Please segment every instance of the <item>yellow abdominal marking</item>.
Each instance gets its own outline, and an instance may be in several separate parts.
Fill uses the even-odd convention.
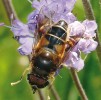
[[[62,39],[56,36],[51,34],[46,34],[52,36],[60,40],[65,43],[67,42]]]

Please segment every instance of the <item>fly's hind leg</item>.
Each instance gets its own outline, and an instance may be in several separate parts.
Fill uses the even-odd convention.
[[[56,74],[54,73],[52,73],[49,77],[49,82],[50,80],[49,84],[50,82],[49,87],[50,89],[55,79],[54,75]]]
[[[31,65],[29,65],[29,67],[25,69],[20,79],[21,80],[15,81],[17,82],[13,82],[12,81],[11,86],[13,86],[21,82],[23,78],[26,73],[26,72],[31,70],[31,66],[30,68]]]

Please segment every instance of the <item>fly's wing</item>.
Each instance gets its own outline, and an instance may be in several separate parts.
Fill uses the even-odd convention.
[[[37,43],[38,43],[42,36],[46,34],[49,29],[50,29],[53,24],[53,21],[50,19],[53,19],[48,17],[47,18],[47,13],[45,12],[46,6],[43,6],[39,12],[36,17],[36,22],[37,22],[35,30],[34,38],[33,45],[33,53],[34,53]],[[51,11],[47,8],[48,13],[51,15],[51,16],[52,18],[52,16]]]
[[[51,4],[44,5],[42,6],[39,12],[37,20],[38,20],[37,28],[37,32],[41,37],[42,35],[42,34],[46,33],[48,29],[49,30],[55,23],[56,25],[56,17],[54,16],[59,16],[60,15],[58,11],[58,14],[57,11],[61,8],[57,7],[59,6],[58,3],[54,3],[54,6],[53,3],[49,3]]]
[[[37,27],[36,32],[37,34],[35,36],[35,40],[34,47],[33,47],[34,49],[36,45],[39,41],[43,35],[47,34],[50,29],[51,31],[51,27],[55,24],[57,23],[55,22],[58,22],[53,20],[57,17],[55,17],[58,13],[57,12],[59,8],[57,3],[54,4],[54,7],[52,3],[50,4],[45,5],[47,6],[43,5],[39,12],[37,20],[38,22],[37,21],[37,25],[36,29]]]
[[[67,44],[65,56],[63,60],[64,63],[68,60],[69,56],[69,54],[72,50],[73,52],[73,50],[81,38],[82,37],[74,36],[70,36],[67,42]],[[79,53],[80,53],[80,52],[79,51]]]

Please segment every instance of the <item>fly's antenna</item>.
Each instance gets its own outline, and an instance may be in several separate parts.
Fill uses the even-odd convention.
[[[31,69],[30,64],[29,67],[25,69],[20,79],[21,80],[15,81],[17,82],[12,82],[11,85],[12,86],[19,84],[22,80],[27,71],[30,71]]]

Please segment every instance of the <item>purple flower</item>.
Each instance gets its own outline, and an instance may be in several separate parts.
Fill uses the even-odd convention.
[[[75,17],[71,12],[71,10],[72,10],[74,5],[76,1],[77,0],[58,0],[58,3],[57,0],[40,0],[40,2],[36,0],[34,0],[32,6],[33,4],[33,7],[37,9],[40,13],[46,16],[51,20],[56,23],[57,22],[60,20],[64,19],[68,24],[74,21],[75,21],[76,18]]]
[[[69,56],[67,60],[64,62],[70,67],[72,67],[79,71],[84,67],[84,62],[81,58],[80,52],[82,52],[86,54],[90,53],[90,52],[95,50],[98,44],[97,42],[93,40],[93,37],[96,36],[95,30],[97,29],[97,25],[95,21],[94,20],[92,21],[86,20],[82,22],[82,23],[78,21],[72,22],[74,23],[69,24],[70,36],[74,36],[79,38],[79,41],[78,42],[74,47],[69,54]]]
[[[90,53],[90,52],[95,50],[98,44],[97,42],[92,39],[80,39],[80,40],[77,45],[79,50],[85,53],[86,54]]]
[[[89,20],[85,20],[85,22],[84,20],[82,24],[85,26],[86,29],[84,35],[85,38],[89,38],[96,37],[95,29],[96,30],[97,29],[97,25],[95,21],[94,20],[90,21]]]
[[[74,68],[78,71],[81,71],[79,70],[83,69],[84,65],[84,61],[82,60],[76,52],[70,52],[69,54],[69,58],[65,61],[65,65],[66,64],[68,68],[73,67]]]
[[[65,2],[66,4],[66,9],[69,11],[67,12],[71,12],[73,8],[76,1],[77,0],[63,0],[67,2]]]
[[[64,20],[69,24],[77,20],[75,16],[74,17],[73,13],[70,12],[65,15],[63,15],[61,19],[63,18],[63,20]]]
[[[70,31],[70,35],[73,36],[81,36],[85,38],[91,38],[96,36],[95,30],[97,29],[97,25],[95,21],[94,20],[90,21],[91,20],[86,20],[82,22],[82,23],[78,21],[76,21],[72,23],[69,25]]]
[[[37,1],[39,0],[34,0],[32,6],[39,11],[40,11],[43,6],[47,4],[47,5],[51,3],[53,1],[51,0],[43,0]]]
[[[35,33],[37,26],[37,25],[41,20],[42,18],[43,17],[39,15],[39,11],[37,10],[35,10],[35,11],[30,14],[29,13],[28,19],[28,23],[27,24],[30,32]]]
[[[70,24],[69,26],[70,30],[70,36],[76,36],[80,38],[81,38],[79,42],[78,40],[78,42],[73,51],[79,52],[77,51],[79,50],[85,53],[85,54],[89,53],[94,50],[95,50],[98,44],[97,42],[93,40],[93,37],[96,36],[95,30],[97,29],[97,25],[95,21],[92,21],[86,20],[84,21],[82,22],[84,23],[81,23],[77,21],[75,21],[75,22]]]
[[[13,31],[15,39],[22,45],[18,48],[19,53],[23,55],[27,55],[31,54],[32,50],[32,46],[34,43],[34,35],[30,32],[27,24],[24,24],[17,20],[14,20],[12,24],[11,32],[12,31]]]
[[[18,49],[18,50],[21,55],[28,55],[32,53],[33,44],[35,40],[32,38],[27,38],[29,37],[25,38],[20,38],[19,41],[20,42],[21,40],[22,44]]]
[[[45,18],[45,16],[41,14],[39,14],[39,13],[36,9],[35,11],[31,13],[28,17],[28,23],[27,24],[30,32],[32,33],[36,33],[36,32],[38,25],[42,24],[42,23]]]
[[[72,10],[72,8],[75,2],[75,0],[68,0],[66,1],[66,0],[58,0],[58,3],[57,0],[40,0],[39,2],[38,0],[34,0],[32,6],[37,9],[39,12],[43,7],[49,7],[50,8],[51,7],[51,9],[50,10],[53,10],[56,7],[56,3],[59,6],[62,3],[62,4],[65,4],[65,5],[68,4],[69,2],[71,3],[71,9],[69,8],[70,10]],[[52,8],[54,6],[54,8]],[[60,9],[62,9],[62,7]],[[72,2],[69,1],[72,1]],[[64,6],[62,5],[62,6]],[[68,8],[68,7],[66,9]],[[74,2],[73,1],[74,1]],[[67,2],[68,2],[68,3]],[[66,3],[66,4],[65,3]]]
[[[14,34],[14,36],[32,36],[32,35],[29,31],[28,25],[24,24],[18,20],[14,20],[12,24],[12,26],[11,30]]]
[[[78,21],[76,21],[70,24],[69,25],[70,32],[70,36],[78,36],[82,37],[85,31],[85,27],[86,26],[82,25],[83,24]]]
[[[58,13],[54,14],[54,18],[53,16],[52,21],[56,23],[61,20],[63,20],[67,22],[67,24],[69,24],[77,20],[76,19],[76,18],[71,12],[67,13],[66,12],[64,13],[56,14]]]

